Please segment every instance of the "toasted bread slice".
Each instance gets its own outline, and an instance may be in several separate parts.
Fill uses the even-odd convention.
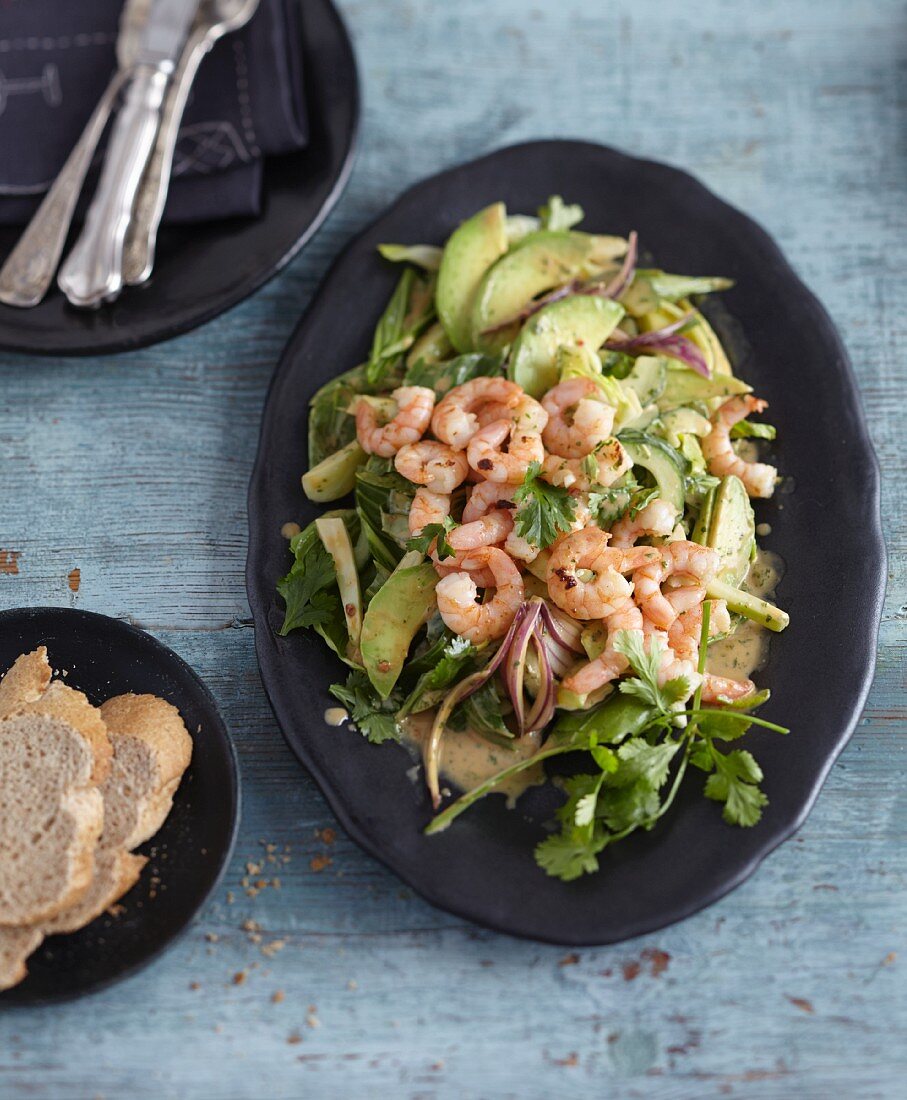
[[[27,976],[26,960],[40,945],[44,938],[40,927],[25,927],[0,927],[0,991],[10,988],[16,985]]]
[[[94,852],[103,827],[103,800],[97,787],[92,784],[93,753],[87,739],[59,718],[38,714],[21,714],[0,721],[0,788],[3,810],[0,816],[0,925],[34,924],[50,919],[79,901],[90,885],[94,871]]]
[[[135,848],[157,832],[172,807],[173,796],[191,759],[192,741],[176,708],[156,696],[129,694],[111,698],[101,706],[101,713],[108,730],[114,751],[110,775],[102,787],[105,803],[108,808],[101,843],[103,847]]]
[[[36,702],[44,694],[50,683],[52,674],[45,646],[40,646],[31,652],[20,656],[0,680],[0,716],[4,716],[15,712],[17,708],[23,705]]]

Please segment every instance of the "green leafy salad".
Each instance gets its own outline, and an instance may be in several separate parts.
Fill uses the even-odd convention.
[[[583,210],[554,196],[533,216],[508,214],[502,202],[485,207],[454,230],[444,246],[388,244],[379,252],[403,271],[375,331],[367,359],[320,388],[310,403],[308,468],[301,485],[311,501],[340,504],[291,537],[292,567],[277,586],[286,608],[281,633],[313,629],[349,668],[347,679],[329,689],[353,727],[372,742],[402,741],[419,750],[435,814],[425,832],[438,833],[481,797],[544,779],[543,761],[569,753],[575,774],[553,780],[564,790],[554,829],[534,850],[540,868],[566,881],[597,870],[602,849],[639,829],[649,829],[668,812],[686,774],[703,772],[703,791],[732,826],[755,826],[766,803],[758,762],[736,743],[753,727],[788,732],[752,713],[769,697],[749,679],[765,631],[782,631],[789,617],[763,597],[752,499],[771,497],[779,476],[755,451],[775,430],[756,418],[767,406],[734,371],[718,336],[698,307],[703,296],[732,286],[724,277],[676,275],[640,265],[637,239],[579,231]],[[455,766],[468,748],[472,767]]]

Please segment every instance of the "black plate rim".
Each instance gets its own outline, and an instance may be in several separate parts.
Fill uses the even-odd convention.
[[[335,22],[339,48],[343,51],[348,89],[350,124],[343,137],[343,147],[338,171],[316,215],[276,260],[271,259],[234,286],[232,291],[181,321],[164,324],[143,336],[124,336],[117,340],[111,339],[98,346],[80,345],[48,348],[23,340],[10,339],[3,336],[3,328],[0,324],[0,352],[22,353],[45,358],[65,357],[82,358],[126,353],[153,346],[195,330],[248,299],[281,272],[313,238],[333,210],[346,188],[358,153],[361,116],[361,85],[356,58],[346,21],[332,0],[319,0],[324,6],[326,18]],[[0,304],[0,311],[16,308]]]
[[[51,1004],[62,1004],[100,993],[134,976],[168,953],[186,934],[201,911],[222,884],[236,848],[242,815],[241,775],[236,747],[214,697],[202,679],[182,657],[148,632],[127,621],[89,610],[50,605],[37,605],[0,610],[0,631],[8,620],[24,615],[31,617],[46,616],[57,619],[77,619],[121,631],[150,649],[153,659],[161,657],[174,662],[186,673],[217,719],[223,745],[227,748],[230,776],[230,798],[233,809],[230,835],[220,858],[220,864],[210,886],[196,906],[169,937],[141,959],[113,975],[96,981],[82,989],[27,997],[27,977],[22,984],[0,993],[0,1007],[29,1009]]]
[[[826,308],[790,265],[779,246],[760,223],[718,196],[690,173],[661,161],[633,156],[610,146],[580,139],[546,138],[507,145],[417,181],[357,232],[338,254],[299,321],[281,355],[265,397],[258,449],[247,496],[249,543],[246,571],[247,592],[255,625],[256,648],[263,686],[287,744],[312,776],[339,822],[352,839],[431,905],[474,924],[518,938],[571,947],[603,946],[621,942],[671,926],[717,902],[750,878],[766,858],[800,829],[812,810],[831,769],[852,736],[864,708],[876,667],[876,644],[867,650],[850,714],[801,803],[799,812],[766,836],[759,848],[718,886],[634,925],[631,931],[591,938],[563,928],[558,935],[492,918],[452,899],[405,872],[393,853],[374,843],[328,774],[321,773],[306,750],[304,737],[295,739],[288,733],[291,723],[282,703],[283,687],[270,675],[268,646],[276,643],[268,621],[266,600],[260,594],[257,561],[263,535],[258,489],[267,463],[268,412],[271,396],[286,372],[292,370],[297,341],[329,292],[332,276],[365,237],[385,219],[404,207],[421,191],[440,180],[466,174],[493,159],[536,147],[564,161],[573,153],[610,156],[648,171],[656,171],[699,193],[759,245],[771,263],[796,285],[817,326],[838,354],[842,375],[850,388],[861,449],[869,461],[869,498],[867,512],[873,523],[865,530],[867,557],[876,563],[874,590],[866,595],[873,642],[877,641],[886,586],[887,554],[881,523],[880,465],[869,432],[851,359]]]

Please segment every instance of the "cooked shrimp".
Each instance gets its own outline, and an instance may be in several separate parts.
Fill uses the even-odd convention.
[[[411,506],[408,518],[409,531],[414,536],[419,535],[425,526],[443,523],[450,513],[451,502],[449,494],[436,493],[424,487],[420,487],[416,492]]]
[[[756,688],[754,682],[748,679],[737,680],[708,673],[703,675],[701,700],[705,703],[719,703],[723,701],[732,701],[743,698],[755,692]]]
[[[432,430],[437,438],[457,450],[463,450],[480,427],[476,411],[483,403],[496,402],[508,408],[515,407],[523,394],[521,386],[502,378],[478,377],[451,389],[438,404],[431,419]]]
[[[460,525],[452,530],[447,537],[450,546],[458,552],[475,550],[481,547],[497,545],[503,542],[513,529],[513,518],[507,510],[494,510],[471,522]]]
[[[541,436],[537,433],[518,430],[510,420],[498,420],[479,430],[468,443],[467,454],[470,466],[489,481],[512,484],[521,482],[532,462],[542,463],[545,456]],[[507,442],[507,451],[501,449]]]
[[[468,569],[464,568],[463,562],[468,560],[470,552],[463,552],[442,560],[437,557],[437,551],[433,550],[431,556],[436,573],[442,578],[456,573],[468,572],[477,586],[481,588],[492,588],[495,584],[494,578],[487,566],[479,566],[473,565]]]
[[[377,410],[367,399],[361,397],[357,404],[355,416],[358,443],[368,453],[391,458],[405,445],[418,442],[429,426],[435,401],[434,390],[419,386],[404,386],[394,390],[392,396],[397,405],[397,414],[387,423],[379,426]]]
[[[660,548],[658,558],[643,566],[634,573],[635,597],[638,606],[655,627],[667,631],[677,617],[677,611],[662,591],[661,585],[669,576],[678,575],[688,577],[705,585],[716,576],[719,564],[719,556],[715,550],[684,540],[670,543]]]
[[[613,613],[615,602],[630,597],[633,587],[622,575],[660,557],[660,550],[650,547],[635,547],[624,550],[608,548],[608,534],[597,528],[586,528],[563,536],[553,545],[547,569],[546,579],[550,596],[559,607],[575,618],[584,620],[606,618]],[[578,575],[582,570],[592,574],[591,579],[583,579]]]
[[[730,436],[730,429],[751,413],[761,413],[767,406],[767,402],[749,395],[733,397],[720,406],[712,417],[712,431],[702,439],[701,447],[710,473],[716,476],[734,475],[741,479],[750,497],[765,498],[772,496],[778,475],[777,469],[770,465],[758,462],[747,462],[734,451]]]
[[[538,401],[524,393],[513,406],[506,403],[497,401],[489,402],[480,406],[476,413],[480,427],[484,427],[496,420],[509,418],[515,425],[517,430],[540,433],[545,429],[550,415]]]
[[[451,630],[475,644],[504,637],[524,599],[524,586],[520,572],[504,551],[494,547],[483,547],[468,554],[462,563],[465,571],[443,577],[437,584],[436,593],[439,611],[444,622]],[[479,605],[476,584],[468,571],[472,567],[487,567],[492,574],[495,588],[493,598]]]
[[[395,467],[399,473],[413,483],[425,486],[437,494],[449,494],[465,480],[468,470],[466,456],[443,443],[427,440],[402,446],[395,456]]]
[[[547,392],[542,399],[542,406],[549,415],[548,423],[543,432],[544,445],[549,452],[570,459],[581,458],[590,453],[610,436],[614,423],[615,409],[601,400],[601,391],[590,378],[572,378],[560,383]]]
[[[608,633],[608,642],[604,651],[597,657],[563,680],[563,687],[580,695],[589,694],[620,676],[628,666],[629,662],[626,656],[613,648],[613,643],[619,631],[643,632],[643,617],[632,598],[632,586],[625,582],[628,591],[618,595],[608,606],[607,614],[603,617]]]
[[[545,456],[542,469],[543,477],[553,485],[585,491],[590,491],[597,487],[609,487],[633,465],[627,453],[616,438],[609,438],[595,448],[593,452],[582,458],[571,459],[552,454]]]
[[[611,526],[611,547],[630,547],[642,536],[666,537],[672,534],[677,518],[677,509],[663,498],[654,498],[632,518],[629,513]]]
[[[462,518],[464,523],[468,523],[480,518],[492,510],[505,509],[514,509],[513,497],[517,486],[498,483],[490,481],[480,481],[472,490],[463,510]]]
[[[700,602],[687,610],[680,610],[676,619],[668,630],[668,642],[677,657],[688,660],[697,660],[699,654],[703,617],[702,596]],[[727,632],[730,628],[730,618],[725,600],[712,600],[710,604],[709,631],[710,638]],[[670,597],[675,593],[686,592],[690,589],[677,589],[665,594],[676,610],[676,602]],[[705,589],[699,589],[703,596]]]

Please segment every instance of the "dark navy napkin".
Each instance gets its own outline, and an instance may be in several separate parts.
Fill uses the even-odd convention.
[[[221,40],[202,64],[180,130],[165,221],[194,222],[233,216],[256,216],[261,209],[262,158],[304,148],[308,135],[303,89],[298,0],[261,0],[261,7],[246,28]],[[123,0],[0,0],[0,224],[24,223],[31,216],[74,145],[115,68],[115,44]]]

